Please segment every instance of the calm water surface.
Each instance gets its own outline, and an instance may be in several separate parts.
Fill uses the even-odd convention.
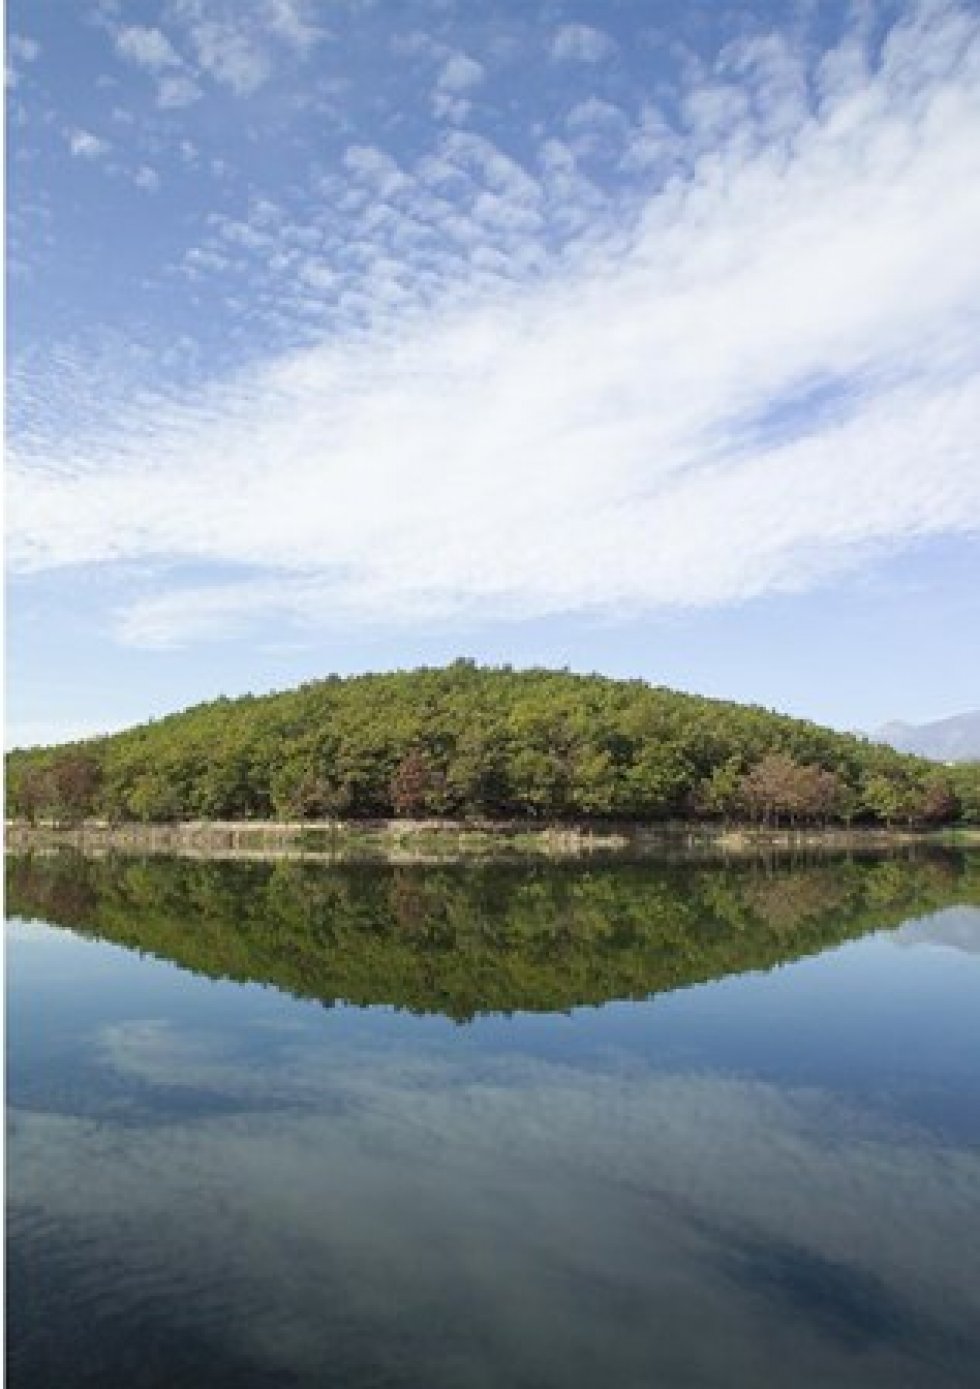
[[[7,1373],[10,1386],[638,1386],[976,1386],[980,1369],[980,861],[952,854],[911,861],[403,869],[12,859],[7,862]]]

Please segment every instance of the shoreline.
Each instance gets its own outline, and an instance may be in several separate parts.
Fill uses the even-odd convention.
[[[660,824],[593,822],[527,824],[523,821],[462,821],[397,819],[364,821],[193,821],[168,824],[110,824],[91,821],[72,826],[34,825],[9,820],[4,827],[6,852],[71,849],[87,853],[155,854],[210,859],[297,859],[319,861],[441,862],[456,859],[633,857],[658,856],[665,853],[738,855],[748,853],[798,851],[886,851],[906,847],[980,848],[980,827],[936,829],[815,827],[778,829],[679,821]]]

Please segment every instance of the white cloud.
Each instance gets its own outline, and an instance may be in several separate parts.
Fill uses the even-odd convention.
[[[470,116],[472,109],[472,103],[465,98],[456,96],[437,87],[432,91],[431,104],[433,115],[440,120],[446,120],[458,125],[464,124]]]
[[[484,70],[481,64],[462,53],[456,53],[447,60],[440,71],[437,81],[437,86],[444,91],[458,93],[467,91],[481,84],[484,79]]]
[[[617,50],[617,45],[611,37],[603,32],[585,24],[577,23],[569,23],[559,27],[555,33],[551,45],[552,56],[559,60],[592,63],[600,62],[612,56]]]
[[[269,60],[261,47],[246,35],[228,24],[207,20],[192,25],[189,32],[198,62],[217,82],[228,87],[238,95],[250,95],[267,80],[271,70]]]
[[[668,169],[684,154],[683,145],[677,133],[656,106],[645,104],[641,111],[638,123],[631,135],[621,158],[621,166],[628,170],[654,170],[658,168]]]
[[[325,290],[334,288],[337,280],[336,274],[326,263],[311,259],[302,263],[299,272],[301,279],[314,290]]]
[[[316,8],[305,0],[268,0],[268,16],[267,20],[269,31],[304,54],[327,36],[326,31],[313,22],[312,16]]]
[[[460,123],[467,119],[472,109],[472,104],[465,95],[484,82],[485,72],[482,65],[463,53],[453,53],[444,63],[438,75],[431,99],[433,113],[438,118]]]
[[[158,173],[149,166],[143,165],[138,168],[133,176],[135,185],[146,192],[157,192],[160,186],[160,178]]]
[[[30,63],[36,61],[40,54],[41,47],[37,40],[29,37],[14,34],[9,37],[8,44],[8,50],[11,57],[20,61]]]
[[[397,163],[388,153],[373,146],[350,146],[343,155],[344,165],[355,177],[369,184],[379,197],[387,198],[409,186],[409,181]]]
[[[108,142],[90,132],[80,129],[75,129],[66,134],[72,156],[88,159],[99,159],[107,153],[110,147]]]
[[[131,61],[152,71],[180,65],[180,59],[166,35],[159,29],[140,26],[130,26],[120,29],[115,35],[115,45],[120,55]]]
[[[201,97],[201,91],[198,85],[189,77],[182,73],[168,73],[160,79],[157,91],[157,98],[159,106],[164,109],[178,109],[191,105]]]
[[[574,153],[555,139],[541,144],[541,181],[483,136],[453,131],[415,168],[372,146],[349,147],[346,175],[370,196],[352,199],[346,222],[323,221],[316,256],[283,250],[277,308],[291,292],[299,314],[330,301],[332,335],[183,402],[129,407],[111,427],[26,431],[11,451],[9,559],[22,570],[149,557],[260,567],[258,578],[136,595],[119,621],[126,640],[158,643],[218,632],[272,609],[305,621],[429,622],[475,613],[488,618],[738,602],[766,592],[803,589],[902,545],[980,527],[980,477],[974,456],[980,410],[980,363],[973,328],[980,292],[980,25],[969,11],[933,5],[909,15],[884,45],[879,69],[862,83],[828,77],[818,112],[800,104],[789,79],[771,101],[774,65],[788,79],[800,55],[761,49],[729,55],[743,69],[746,97],[719,128],[716,112],[729,101],[725,71],[686,93],[682,132],[647,111],[622,146],[669,145],[674,175],[657,193],[611,209],[578,173]],[[254,254],[271,288],[267,249],[236,243],[235,254]],[[214,245],[194,252],[194,274],[210,273]],[[555,254],[547,244],[564,226],[575,230]]]
[[[278,62],[284,58],[304,58],[329,34],[315,19],[321,11],[307,0],[240,0],[232,5],[223,5],[216,0],[172,0],[167,11],[184,33],[200,72],[239,96],[250,96],[271,78]],[[187,104],[171,99],[161,105]]]

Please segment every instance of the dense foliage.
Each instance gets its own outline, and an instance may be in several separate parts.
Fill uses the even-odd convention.
[[[856,823],[903,824],[980,823],[980,763],[948,768],[764,709],[692,696],[635,682],[541,670],[485,669],[462,659],[445,668],[328,679],[269,696],[220,699],[116,735],[50,749],[17,750],[7,760],[7,814],[18,818],[72,820],[88,817],[159,822],[186,819],[444,817],[655,820],[690,818],[779,823]]]
[[[585,868],[568,865],[457,865],[438,868],[206,862],[164,859],[88,858],[65,854],[6,859],[7,911],[25,918],[39,918],[165,958],[205,975],[265,983],[326,1003],[387,1004],[417,1012],[437,1012],[462,1021],[484,1012],[557,1009],[653,994],[751,969],[766,969],[956,902],[980,903],[980,856],[936,852],[917,857],[680,863],[637,863]]]

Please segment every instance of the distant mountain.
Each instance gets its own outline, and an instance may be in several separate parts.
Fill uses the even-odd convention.
[[[914,754],[942,762],[962,762],[980,760],[980,709],[925,724],[914,725],[898,721],[887,723],[873,735],[875,740],[889,745],[899,751]]]

